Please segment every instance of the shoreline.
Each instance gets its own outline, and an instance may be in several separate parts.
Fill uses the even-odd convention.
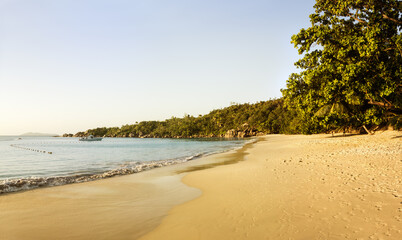
[[[237,150],[242,148],[245,145],[257,141],[255,137],[252,137],[247,140],[243,139],[243,144],[239,147],[234,147],[223,150],[205,153],[200,153],[195,155],[177,158],[151,161],[136,161],[123,164],[118,168],[102,171],[104,172],[96,171],[98,172],[80,174],[56,176],[32,177],[25,178],[5,179],[0,180],[0,197],[3,195],[18,192],[27,191],[35,189],[59,186],[70,184],[80,183],[94,181],[119,176],[134,174],[158,168],[184,163],[213,155]],[[16,144],[12,144],[10,146],[32,151],[43,152],[41,151],[20,146]],[[52,154],[52,151],[47,153]]]
[[[186,186],[180,179],[192,168],[202,169],[204,164],[209,169],[213,165],[230,164],[233,159],[237,160],[243,158],[239,154],[240,148],[201,157],[195,160],[145,171],[135,174],[117,176],[93,181],[50,187],[38,188],[27,191],[9,193],[0,196],[0,238],[9,240],[32,239],[136,239],[157,227],[170,210],[175,206],[191,200],[201,195],[201,190]],[[254,143],[245,143],[242,147],[249,145]]]
[[[197,198],[173,208],[158,227],[140,239],[316,239],[402,239],[402,231],[400,227],[402,222],[402,132],[387,131],[369,135],[332,136],[324,135],[274,135],[268,136],[248,150],[247,160],[235,164],[187,174],[182,180],[188,186],[200,189],[203,194]]]

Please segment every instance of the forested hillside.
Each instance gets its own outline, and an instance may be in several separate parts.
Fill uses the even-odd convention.
[[[278,133],[297,133],[301,131],[298,128],[299,124],[294,111],[289,111],[284,108],[284,104],[282,99],[276,99],[252,104],[235,104],[225,108],[212,111],[208,114],[196,117],[187,115],[182,118],[173,117],[164,121],[145,121],[120,127],[105,128],[105,127],[90,129],[84,132],[80,132],[73,135],[78,137],[90,135],[105,137],[141,137],[174,138],[221,137],[241,137],[254,136],[259,134]],[[72,136],[73,134],[65,134],[65,136]]]
[[[317,119],[313,118],[309,120],[295,110],[286,108],[282,98],[272,100],[259,102],[254,104],[235,104],[225,108],[214,110],[207,114],[196,117],[188,115],[181,118],[174,117],[161,121],[145,121],[133,124],[129,124],[118,127],[101,127],[92,129],[74,134],[64,134],[65,137],[81,137],[91,135],[98,137],[128,137],[151,138],[194,138],[217,137],[247,137],[268,134],[296,134],[327,133],[331,131],[362,132],[366,130],[357,124],[353,125],[346,124],[337,126],[333,125],[319,125]],[[396,128],[401,128],[400,120],[392,118],[389,120],[384,116],[385,120],[378,125],[372,124],[367,125],[367,129],[374,129],[380,127],[385,127],[390,124]]]

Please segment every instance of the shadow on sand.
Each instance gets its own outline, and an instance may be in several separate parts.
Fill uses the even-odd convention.
[[[347,134],[343,134],[331,136],[325,137],[328,138],[336,138],[349,137],[362,135],[366,135],[365,134],[351,133],[345,133]]]

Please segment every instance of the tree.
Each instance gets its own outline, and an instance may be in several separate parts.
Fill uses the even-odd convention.
[[[300,116],[305,119],[309,126],[304,126],[304,132],[311,132],[319,126],[327,128],[361,125],[359,126],[384,124],[390,117],[400,118],[402,111],[402,85],[401,81],[402,75],[402,19],[401,15],[402,3],[397,0],[317,0],[315,6],[315,13],[310,15],[312,26],[306,29],[301,29],[299,33],[292,36],[292,42],[303,57],[294,64],[302,71],[292,74],[287,82],[287,89],[282,90],[285,102],[289,106],[297,110]]]

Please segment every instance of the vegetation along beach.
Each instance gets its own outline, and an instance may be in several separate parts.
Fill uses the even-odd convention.
[[[397,0],[368,0],[200,1],[159,0],[153,1],[66,1],[0,1],[1,24],[0,61],[0,193],[0,240],[94,239],[193,240],[248,239],[252,240],[353,239],[401,240],[402,233],[402,2]]]

